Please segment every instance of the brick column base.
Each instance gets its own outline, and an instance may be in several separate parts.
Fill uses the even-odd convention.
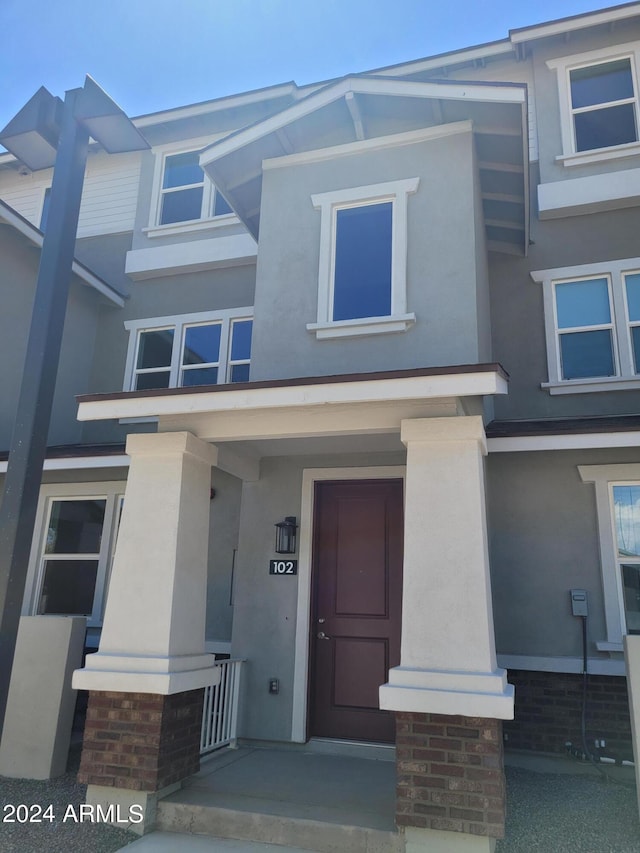
[[[397,712],[396,717],[397,790],[396,809],[396,824],[400,826],[459,832],[492,838],[502,838],[504,834],[506,797],[503,763],[502,722],[494,719],[421,713]]]
[[[155,792],[188,777],[198,771],[203,703],[203,688],[171,695],[90,691],[78,781],[85,784],[150,792]]]

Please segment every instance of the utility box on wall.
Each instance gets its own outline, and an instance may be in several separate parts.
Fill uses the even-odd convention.
[[[70,687],[73,671],[81,666],[86,624],[85,617],[43,616],[21,617],[18,634],[2,740],[0,744],[0,775],[14,778],[49,779],[63,774],[66,768],[77,692]]]

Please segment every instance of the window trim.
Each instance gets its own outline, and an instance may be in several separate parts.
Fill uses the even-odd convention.
[[[305,327],[319,339],[368,335],[376,333],[404,331],[415,322],[415,313],[407,313],[407,258],[408,196],[417,191],[420,177],[315,194],[311,196],[312,206],[321,213],[317,321]],[[332,319],[334,261],[335,257],[337,210],[387,202],[392,202],[392,223],[391,246],[392,261],[391,278],[391,314],[378,317],[367,317],[336,321]]]
[[[142,232],[149,238],[168,236],[202,230],[213,229],[240,222],[234,212],[213,216],[213,210],[217,189],[203,169],[203,196],[200,218],[164,224],[160,224],[162,202],[164,194],[162,185],[167,157],[176,155],[198,152],[225,134],[215,134],[209,137],[203,137],[155,147],[153,151],[155,159],[149,221],[148,227],[142,228]]]
[[[541,383],[541,387],[548,389],[550,394],[565,394],[623,390],[636,390],[640,388],[640,375],[635,372],[633,349],[627,305],[625,275],[640,272],[640,257],[620,260],[535,271],[530,273],[534,282],[542,284],[548,376],[548,381]],[[606,278],[609,283],[610,303],[612,319],[612,343],[617,374],[610,377],[592,377],[577,379],[563,379],[561,372],[559,333],[557,326],[555,296],[555,285],[563,282],[586,280],[592,278]]]
[[[80,500],[106,500],[102,542],[98,561],[92,613],[87,618],[87,628],[99,628],[102,624],[115,547],[119,515],[118,510],[125,495],[126,481],[103,481],[99,482],[45,484],[41,486],[33,535],[21,615],[38,615],[38,608],[44,577],[44,548],[51,508],[55,501]]]
[[[193,325],[221,322],[220,354],[217,384],[225,384],[228,380],[230,361],[231,328],[234,321],[243,320],[253,320],[253,307],[242,307],[216,311],[185,314],[125,321],[124,326],[129,333],[129,339],[126,359],[123,391],[134,391],[136,372],[135,366],[140,332],[173,328],[174,334],[169,384],[170,388],[180,387],[179,382],[182,366],[180,357],[183,349],[185,327]]]
[[[546,64],[549,69],[556,72],[559,98],[562,151],[555,159],[565,167],[578,166],[631,156],[640,155],[640,91],[639,87],[640,51],[640,41],[616,45],[613,45],[593,51],[547,60]],[[635,116],[638,139],[634,142],[583,151],[576,151],[570,81],[570,71],[606,63],[620,59],[629,59],[634,87]]]
[[[596,508],[606,632],[607,640],[595,642],[598,650],[604,652],[622,652],[625,623],[624,598],[616,550],[614,512],[612,496],[613,485],[628,485],[632,483],[640,483],[640,463],[596,465],[578,465],[578,472],[583,483],[593,483],[595,488]]]

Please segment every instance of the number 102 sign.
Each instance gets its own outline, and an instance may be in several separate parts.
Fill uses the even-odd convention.
[[[270,561],[269,566],[269,575],[297,575],[298,567],[298,560],[279,560],[275,559]]]

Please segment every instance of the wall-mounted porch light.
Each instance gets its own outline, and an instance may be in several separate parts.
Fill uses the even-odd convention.
[[[275,524],[276,532],[276,541],[275,552],[281,554],[292,554],[296,553],[296,538],[297,524],[296,517],[287,516],[283,521]]]

